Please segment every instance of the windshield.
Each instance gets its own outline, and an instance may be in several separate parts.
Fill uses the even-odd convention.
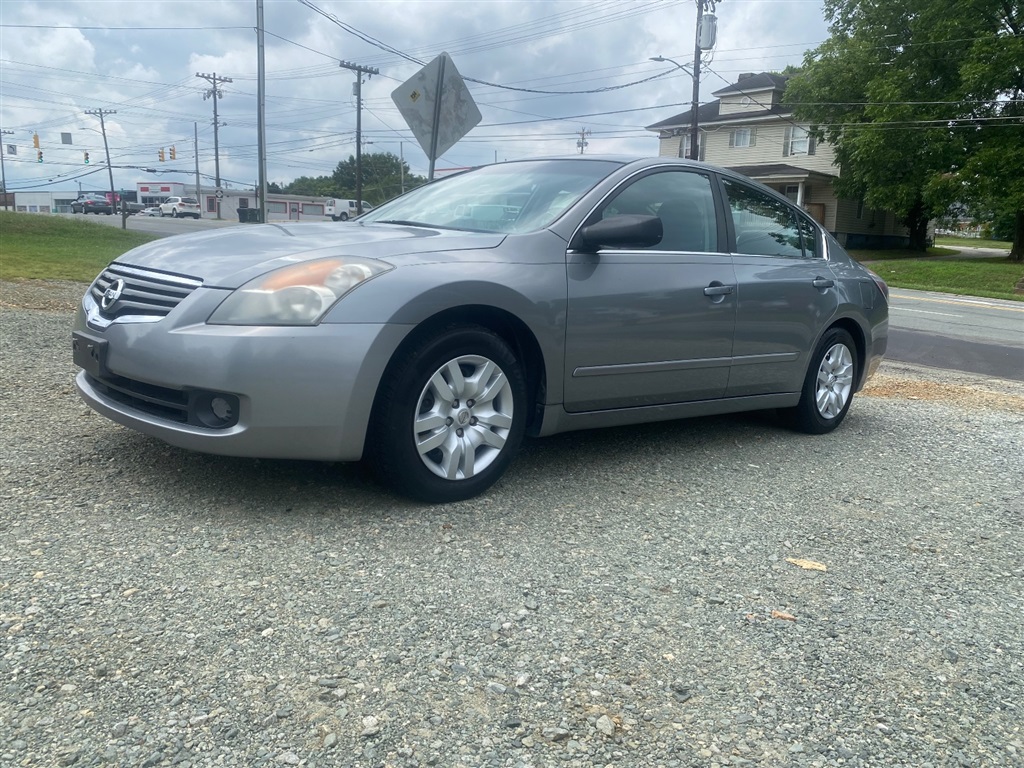
[[[544,160],[504,163],[483,167],[427,184],[360,217],[359,222],[395,223],[482,232],[519,233],[535,231],[548,226],[608,174],[622,166],[618,162],[603,160]]]

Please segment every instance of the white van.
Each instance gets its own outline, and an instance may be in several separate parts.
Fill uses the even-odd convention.
[[[355,218],[358,214],[357,201],[352,199],[344,200],[327,199],[325,206],[325,216],[329,216],[334,221],[346,221],[351,218]],[[364,200],[362,203],[362,211],[365,213],[374,207]]]

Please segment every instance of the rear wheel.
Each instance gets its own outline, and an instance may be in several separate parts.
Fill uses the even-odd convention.
[[[791,425],[798,430],[812,434],[824,434],[838,427],[845,417],[852,402],[858,370],[857,350],[854,341],[848,332],[839,328],[834,328],[825,333],[816,349],[806,376],[799,403],[786,414]]]
[[[176,209],[172,209],[172,218],[178,218],[179,216],[178,210],[175,208]]]
[[[463,500],[484,492],[500,478],[514,457],[523,437],[527,407],[525,378],[515,354],[501,337],[480,326],[453,327],[422,343],[387,369],[380,389],[368,441],[368,461],[380,481],[417,500],[440,504]]]

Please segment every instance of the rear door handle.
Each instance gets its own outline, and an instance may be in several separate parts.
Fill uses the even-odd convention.
[[[835,285],[834,280],[825,278],[818,277],[813,280],[812,283],[815,288],[822,289],[832,288]]]
[[[718,284],[717,286],[713,284],[703,289],[704,295],[709,296],[721,296],[731,294],[734,290],[735,286]]]

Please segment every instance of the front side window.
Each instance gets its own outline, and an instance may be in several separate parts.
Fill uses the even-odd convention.
[[[627,185],[605,204],[599,213],[602,219],[625,214],[655,215],[662,220],[663,239],[649,250],[693,252],[713,252],[718,250],[717,227],[711,181],[707,175],[686,171],[664,171],[645,176]]]
[[[775,256],[791,258],[802,258],[804,254],[801,240],[800,219],[796,210],[786,203],[762,191],[731,180],[723,180],[735,231],[735,252],[741,254]]]

